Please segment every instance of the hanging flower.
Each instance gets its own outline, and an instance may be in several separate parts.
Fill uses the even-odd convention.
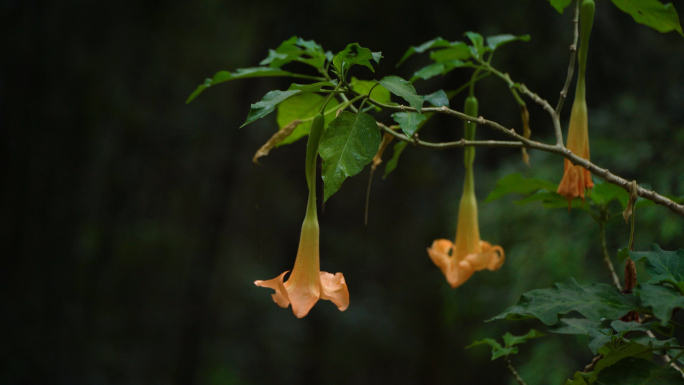
[[[319,226],[314,207],[313,215],[308,209],[302,228],[299,247],[294,267],[287,281],[283,282],[288,270],[275,278],[267,281],[258,280],[254,282],[256,286],[272,288],[276,291],[272,296],[275,303],[284,308],[291,304],[293,312],[297,318],[301,318],[307,315],[310,310],[319,299],[331,300],[341,312],[346,310],[349,304],[349,295],[346,283],[342,273],[333,274],[320,271],[319,252]]]
[[[498,270],[504,262],[505,258],[504,249],[500,246],[494,246],[480,239],[478,217],[478,212],[474,186],[473,166],[475,155],[475,147],[466,147],[464,151],[464,158],[465,174],[463,192],[460,203],[455,244],[448,239],[436,239],[427,251],[433,263],[439,267],[449,283],[454,289],[467,281],[475,271],[480,271],[486,269],[493,271]],[[472,94],[466,99],[464,112],[476,118],[478,110],[478,101]],[[466,122],[464,139],[469,140],[475,139],[476,122]]]
[[[316,168],[315,164],[318,154],[318,149],[320,138],[324,129],[324,116],[322,112],[314,118],[309,136],[305,168],[309,193],[307,209],[301,233],[299,246],[294,267],[287,281],[283,281],[288,270],[275,278],[267,281],[258,280],[253,283],[257,286],[270,288],[276,290],[272,296],[275,303],[286,309],[291,303],[293,312],[300,319],[306,315],[319,299],[331,300],[342,312],[349,306],[349,295],[346,283],[342,273],[333,274],[320,271],[319,248],[319,239],[320,231],[317,217],[315,180],[316,174]]]
[[[567,138],[567,149],[574,154],[587,160],[590,160],[588,130],[588,122],[586,98],[586,84],[585,79],[588,45],[594,17],[594,0],[585,0],[581,2],[580,15],[580,43],[578,55],[579,71],[574,101],[572,107]],[[564,174],[556,192],[567,199],[570,207],[571,201],[577,197],[585,198],[585,190],[594,187],[590,171],[565,159],[564,164]]]
[[[453,289],[465,283],[472,276],[474,272],[486,269],[493,271],[498,270],[503,264],[505,260],[505,253],[501,246],[493,246],[489,243],[480,239],[479,230],[477,204],[474,193],[468,195],[465,190],[460,203],[455,244],[448,239],[436,239],[427,251],[433,263],[439,267]]]

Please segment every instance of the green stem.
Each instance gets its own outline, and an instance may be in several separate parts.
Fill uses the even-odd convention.
[[[595,5],[593,0],[582,0],[580,8],[580,44],[578,53],[579,67],[578,89],[579,88],[580,80],[583,84],[586,70],[587,55],[588,51],[589,40],[593,24]]]

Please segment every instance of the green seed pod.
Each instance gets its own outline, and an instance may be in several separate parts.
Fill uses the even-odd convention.
[[[476,118],[478,117],[478,103],[477,98],[473,96],[470,96],[465,99],[464,113],[469,116]],[[474,140],[475,138],[476,126],[478,125],[474,122],[464,122],[464,139],[469,140]],[[464,151],[464,160],[466,168],[472,167],[474,161],[475,153],[475,147],[466,147]]]

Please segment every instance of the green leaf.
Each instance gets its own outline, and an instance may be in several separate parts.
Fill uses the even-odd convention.
[[[564,385],[589,385],[586,381],[583,376],[586,376],[586,373],[579,372],[575,372],[573,379],[568,379]]]
[[[604,371],[610,372],[611,368],[625,360],[637,359],[646,362],[651,359],[653,354],[649,347],[640,344],[632,341],[626,344],[623,344],[617,347],[613,347],[608,345],[603,347],[599,351],[604,357],[596,363],[592,376],[589,379],[589,383],[598,383],[594,381],[602,376]],[[616,382],[615,384],[624,384],[621,382]]]
[[[610,183],[597,181],[590,193],[589,198],[598,205],[606,205],[616,198],[619,202],[624,210],[626,208],[629,198],[629,194],[625,190],[618,186]]]
[[[636,331],[643,332],[650,330],[652,323],[647,323],[643,324],[639,322],[633,321],[627,322],[620,320],[615,320],[611,322],[610,326],[617,332],[622,336],[627,333]]]
[[[276,68],[266,67],[253,67],[249,68],[238,69],[232,73],[228,71],[220,71],[215,74],[213,78],[207,78],[203,84],[199,85],[195,91],[190,95],[186,101],[186,104],[190,103],[194,99],[207,88],[211,86],[231,80],[247,78],[264,77],[291,76],[294,74],[293,73]]]
[[[381,103],[386,104],[391,103],[391,99],[389,91],[381,85],[380,85],[375,81],[370,81],[360,80],[353,76],[350,84],[353,90],[363,95],[368,95],[369,92],[371,92],[370,98],[374,100]],[[381,109],[376,107],[377,111]]]
[[[515,336],[508,332],[503,336],[503,340],[505,344],[505,346],[509,347],[524,343],[531,339],[543,337],[546,335],[534,329],[531,329],[528,333],[522,336]]]
[[[418,128],[419,124],[420,123],[426,120],[426,116],[422,114],[415,112],[399,112],[391,115],[394,119],[399,125],[403,132],[410,138],[411,138]]]
[[[571,0],[549,0],[550,4],[560,13],[562,14],[564,10],[571,2]]]
[[[676,290],[666,286],[649,284],[640,284],[635,291],[635,294],[641,298],[642,304],[646,307],[652,308],[654,315],[661,320],[663,326],[668,326],[667,325],[671,318],[673,310],[676,308],[684,308],[684,297]]]
[[[464,34],[471,40],[472,44],[471,51],[470,49],[472,55],[481,58],[484,53],[489,49],[484,46],[484,40],[482,36],[478,33],[469,31]]]
[[[490,193],[485,200],[484,203],[488,203],[501,198],[508,194],[515,193],[527,195],[539,190],[554,191],[557,189],[557,184],[540,179],[532,178],[525,178],[519,173],[514,173],[499,179],[495,188]]]
[[[463,42],[454,42],[447,48],[442,49],[430,52],[430,59],[436,62],[461,61],[465,61],[471,58],[471,50],[469,46]]]
[[[663,4],[657,0],[612,0],[613,4],[623,11],[631,15],[637,23],[643,24],[655,29],[663,33],[674,30],[680,33],[680,35],[684,36],[678,17],[677,11],[671,3]]]
[[[460,60],[452,60],[448,61],[444,61],[436,63],[433,63],[422,68],[415,72],[410,80],[413,82],[420,78],[421,79],[426,80],[439,75],[444,75],[456,68],[463,67],[468,67],[472,66],[470,62],[464,62]]]
[[[387,163],[385,167],[385,171],[382,179],[386,179],[389,174],[397,168],[399,158],[401,154],[409,142],[402,141],[397,143],[393,147],[393,155],[391,159]]]
[[[319,152],[323,160],[322,169],[322,176],[324,183],[324,201],[337,192],[346,178],[356,175],[373,159],[380,145],[381,135],[376,122],[373,117],[365,113],[354,114],[344,110],[340,115],[331,122],[321,139]]]
[[[418,95],[413,85],[409,82],[397,76],[386,76],[379,81],[379,83],[393,94],[403,98],[417,111],[420,112],[423,104],[423,97]]]
[[[517,36],[509,34],[501,34],[503,35],[498,35],[486,37],[486,41],[488,46],[492,51],[497,49],[499,46],[515,41],[522,41],[526,42],[530,40],[530,35],[525,35]]]
[[[681,375],[673,368],[669,366],[661,366],[647,360],[633,357],[628,357],[620,361],[599,373],[594,384],[597,385],[613,385],[617,384],[624,385],[682,385],[682,380]]]
[[[273,112],[278,105],[279,104],[289,98],[301,92],[302,91],[296,90],[283,91],[276,90],[268,92],[260,101],[251,105],[250,111],[246,120],[240,127],[241,128]]]
[[[660,340],[656,338],[652,338],[645,334],[631,336],[631,340],[640,344],[654,348],[664,348],[668,347],[679,346],[679,343],[676,338],[670,338],[666,340]],[[666,351],[665,349],[661,350],[654,351],[655,354],[663,355]]]
[[[646,271],[653,277],[647,282],[652,283],[667,282],[674,285],[684,292],[684,264],[684,249],[680,249],[676,251],[663,251],[658,244],[653,244],[651,252],[639,252],[629,251],[629,256],[636,262],[645,260]]]
[[[444,91],[440,89],[434,93],[424,96],[424,100],[429,103],[436,107],[440,107],[444,106],[449,107],[449,99],[447,95]]]
[[[491,359],[492,361],[500,357],[518,353],[518,347],[503,347],[495,340],[491,338],[486,338],[480,341],[476,341],[466,347],[465,349],[471,348],[475,346],[484,345],[489,345],[492,350],[491,354],[492,354]]]
[[[545,191],[541,190],[513,203],[517,205],[525,205],[534,202],[541,202],[544,208],[568,208],[568,200],[553,191]],[[570,207],[578,209],[587,209],[584,205],[581,199],[577,198],[570,201]]]
[[[433,39],[418,46],[411,46],[402,57],[396,65],[398,67],[406,60],[415,53],[422,53],[429,49],[448,46],[451,44],[448,41],[440,37],[436,37],[438,38]]]
[[[327,98],[315,93],[301,93],[285,100],[278,105],[277,110],[277,123],[280,129],[286,126],[294,120],[298,119],[303,120],[314,116],[319,113]],[[304,136],[308,135],[311,127],[311,121],[301,123],[295,128],[291,134],[280,143],[275,146],[277,147],[283,145],[292,143]],[[338,104],[337,99],[331,98],[326,106],[326,112],[337,108]],[[325,121],[326,125],[335,118],[335,113],[329,113],[325,115]]]
[[[294,36],[285,41],[275,50],[269,50],[269,56],[261,61],[259,65],[270,65],[268,67],[279,68],[288,63],[294,61],[298,61],[312,66],[315,68],[322,68],[325,62],[326,57],[321,46],[316,43],[312,40],[307,41]]]
[[[601,283],[592,283],[588,285],[579,285],[573,278],[564,283],[556,283],[551,289],[536,289],[523,294],[519,303],[492,319],[514,319],[536,318],[548,326],[558,323],[560,317],[572,311],[576,311],[591,321],[600,321],[604,319],[619,319],[631,310],[640,309],[639,303],[635,296],[620,293],[614,286]]]
[[[307,84],[300,84],[292,83],[288,89],[289,90],[299,90],[303,92],[319,92],[325,88],[323,87],[329,87],[328,91],[329,90],[334,89],[337,84],[336,80],[330,82],[326,81]]]
[[[375,71],[369,60],[375,60],[377,63],[381,57],[380,53],[373,53],[370,49],[359,46],[357,43],[351,43],[344,50],[335,55],[332,62],[334,67],[340,76],[344,76],[353,65],[361,65],[365,66],[373,72]]]
[[[602,322],[578,318],[562,318],[558,324],[550,329],[551,332],[559,334],[566,334],[585,335],[589,337],[588,347],[595,355],[601,347],[612,340],[612,330],[608,327],[602,326]]]

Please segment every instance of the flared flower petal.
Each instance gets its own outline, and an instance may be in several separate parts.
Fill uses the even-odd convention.
[[[335,304],[341,312],[347,309],[349,305],[349,294],[343,274],[339,272],[333,275],[333,274],[325,272],[320,272],[320,278],[321,292],[320,299],[329,300]]]
[[[265,281],[255,281],[255,286],[266,287],[276,290],[272,296],[275,303],[284,308],[290,305],[296,317],[301,318],[306,316],[319,299],[331,300],[343,312],[349,305],[349,295],[345,279],[342,273],[333,274],[320,271],[319,250],[319,227],[314,205],[314,209],[307,212],[302,228],[297,256],[294,267],[288,279],[284,281],[287,271],[273,279]]]
[[[313,288],[293,285],[291,277],[288,281],[283,282],[288,270],[277,277],[266,281],[258,280],[253,283],[257,286],[270,288],[276,290],[272,297],[275,303],[282,308],[287,308],[291,303],[294,315],[299,319],[307,315],[311,309],[319,299],[329,300],[335,304],[341,312],[345,310],[349,307],[349,294],[345,279],[342,273],[333,274],[326,272],[319,272],[319,277]]]
[[[257,286],[270,288],[275,290],[275,292],[272,296],[274,302],[283,308],[287,308],[289,306],[290,302],[288,294],[283,282],[285,274],[286,274],[290,271],[286,271],[275,278],[266,281],[258,280],[253,283]]]
[[[465,283],[472,276],[474,272],[486,269],[493,271],[497,270],[502,266],[505,259],[503,248],[500,246],[494,246],[484,241],[480,241],[480,245],[482,252],[463,255],[454,254],[450,255],[454,250],[454,243],[445,239],[439,239],[434,241],[431,247],[427,249],[428,254],[435,265],[439,267],[446,279],[453,289]]]

